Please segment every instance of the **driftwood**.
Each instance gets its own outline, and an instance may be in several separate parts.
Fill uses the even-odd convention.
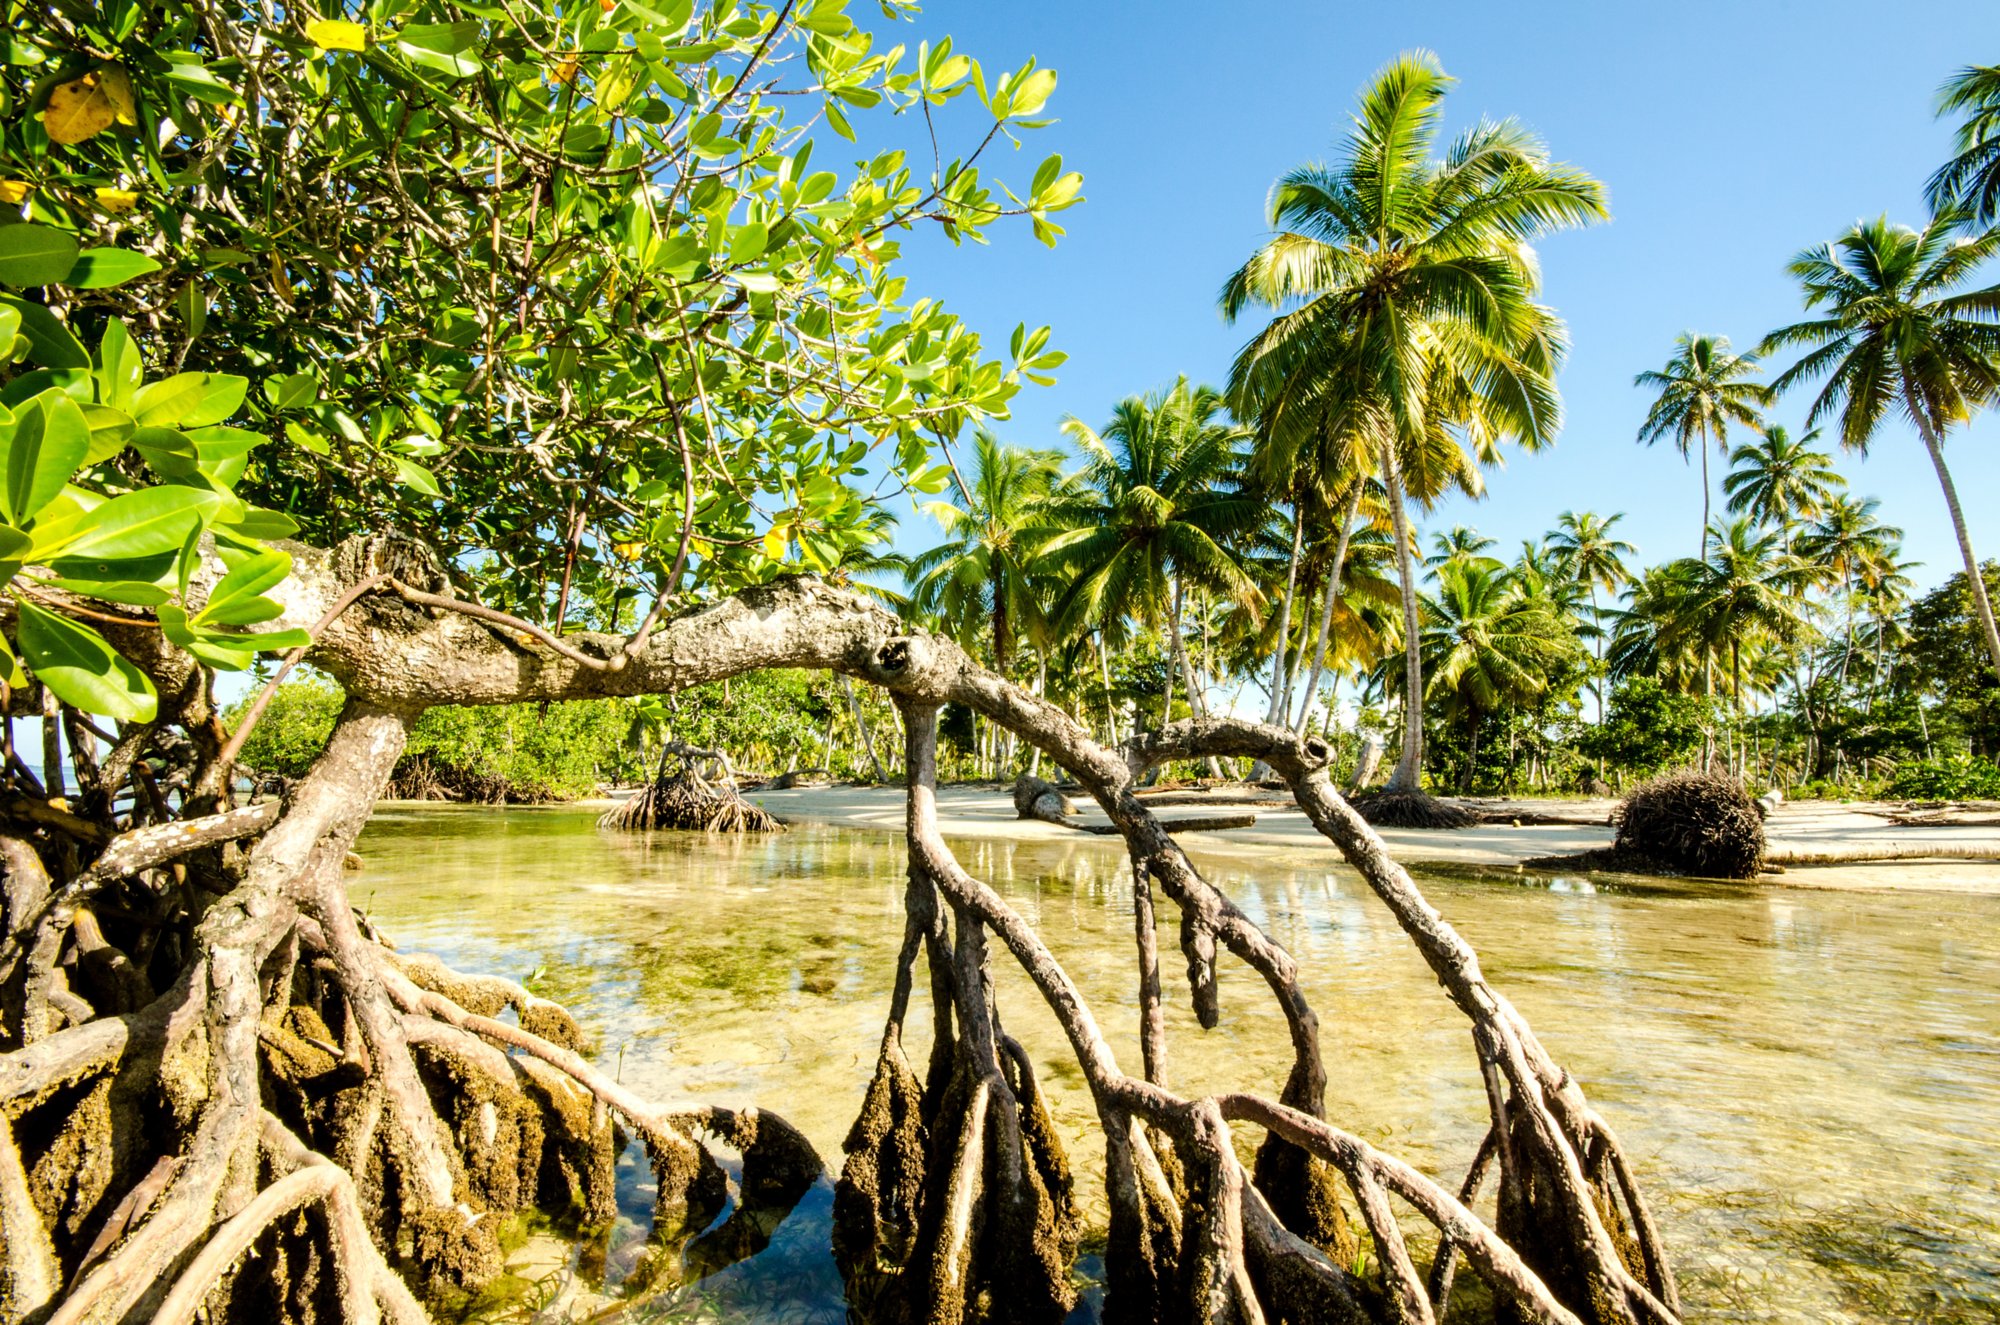
[[[1164,832],[1173,833],[1226,830],[1253,827],[1258,820],[1255,814],[1238,814],[1161,820],[1159,825]],[[1075,825],[1088,833],[1103,835],[1116,835],[1122,831],[1117,825]]]
[[[664,1289],[755,1250],[820,1164],[798,1133],[769,1112],[653,1105],[595,1068],[569,1015],[519,986],[392,950],[352,907],[341,865],[425,706],[659,693],[768,666],[821,667],[886,688],[905,716],[908,783],[906,925],[875,1075],[847,1143],[836,1200],[836,1249],[858,1317],[875,1322],[1057,1321],[1069,1305],[1079,1228],[1070,1174],[1029,1062],[991,997],[995,960],[1017,964],[1062,1032],[1095,1105],[1108,1163],[1107,1312],[1142,1322],[1440,1321],[1459,1262],[1514,1321],[1665,1325],[1680,1318],[1673,1278],[1639,1185],[1611,1128],[1327,778],[1328,747],[1258,723],[1194,720],[1108,748],[1062,711],[977,666],[949,641],[910,631],[865,598],[802,579],[782,580],[660,622],[647,638],[573,634],[547,641],[492,610],[459,603],[411,548],[377,541],[297,554],[282,628],[334,614],[311,655],[350,695],[327,749],[271,825],[108,880],[86,899],[70,888],[131,824],[19,812],[0,833],[7,899],[0,997],[0,1314],[58,1323],[168,1319],[414,1321],[498,1273],[500,1224],[528,1208],[608,1219],[619,1132],[643,1142],[658,1181],[653,1247],[633,1281]],[[1477,1181],[1453,1191],[1327,1119],[1322,1035],[1291,956],[1200,873],[1133,791],[1152,766],[1207,757],[1263,760],[1396,919],[1466,1024],[1487,1091],[1486,1154],[1499,1208],[1492,1223],[1473,1213]],[[1028,921],[957,863],[935,821],[936,711],[960,703],[1037,747],[1088,792],[1124,837],[1132,862],[1139,1062],[1121,1067],[1087,1002]],[[1155,903],[1162,895],[1177,909],[1187,994],[1203,1027],[1220,1021],[1218,963],[1233,957],[1259,976],[1291,1033],[1292,1066],[1272,1093],[1182,1093],[1171,1086]],[[165,725],[186,732],[205,760],[161,819],[211,820],[228,779],[197,671],[153,630],[117,642],[155,678]],[[703,1233],[731,1196],[711,1140],[744,1155],[736,1218]],[[929,997],[931,1044],[906,1057],[902,1026],[915,998]],[[1440,1248],[1426,1276],[1398,1215],[1436,1229]],[[1239,1157],[1235,1127],[1263,1134],[1250,1163]]]

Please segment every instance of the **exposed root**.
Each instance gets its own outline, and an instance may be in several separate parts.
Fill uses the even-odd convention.
[[[1419,791],[1383,790],[1355,797],[1350,802],[1357,813],[1370,824],[1379,827],[1434,830],[1451,830],[1475,826],[1482,821],[1479,814],[1454,803]]]
[[[745,800],[740,794],[726,755],[720,751],[694,748],[673,741],[663,751],[660,769],[652,782],[641,792],[598,818],[598,827],[630,831],[665,829],[719,833],[783,832],[783,824],[762,808]],[[720,765],[723,775],[713,783],[701,776],[698,763],[704,761]],[[670,776],[665,772],[668,757],[677,756],[682,760],[680,770]]]

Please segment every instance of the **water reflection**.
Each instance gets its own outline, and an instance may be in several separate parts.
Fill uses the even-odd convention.
[[[1487,968],[1619,1130],[1656,1199],[1694,1319],[1730,1321],[2000,1320],[2000,1156],[1991,1140],[2000,1094],[2000,899],[1726,888],[1490,873],[1426,877],[1429,897],[1477,945]],[[369,826],[355,895],[405,947],[437,951],[454,965],[512,975],[569,1004],[599,1039],[599,1060],[651,1097],[776,1108],[834,1162],[872,1066],[901,922],[902,854],[893,837],[808,828],[765,839],[599,835],[586,812],[391,809]],[[1479,1138],[1484,1113],[1466,1028],[1382,907],[1328,853],[1271,852],[1266,859],[1201,861],[1217,883],[1298,957],[1326,1036],[1332,1119],[1455,1183]],[[1035,923],[1093,1005],[1124,1062],[1137,1063],[1128,870],[1115,842],[957,842],[962,860]],[[736,1322],[839,1312],[839,1282],[828,1257],[822,1187],[776,1230],[770,1248],[654,1309]],[[1276,1090],[1289,1063],[1283,1023],[1252,972],[1224,964],[1222,1025],[1202,1034],[1180,996],[1169,1007],[1171,1077],[1185,1090],[1250,1085]],[[1102,1227],[1100,1151],[1078,1073],[1026,981],[1001,966],[1001,1015],[1035,1055],[1078,1176],[1085,1217]],[[1161,940],[1173,976],[1177,918],[1166,905]]]

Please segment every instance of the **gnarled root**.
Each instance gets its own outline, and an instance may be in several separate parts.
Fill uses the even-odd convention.
[[[887,1028],[864,1105],[844,1145],[847,1157],[836,1191],[834,1247],[853,1306],[866,1320],[894,1325],[954,1321],[1039,1322],[1059,1318],[1075,1302],[1068,1272],[1079,1234],[1070,1174],[1026,1052],[1001,1029],[992,999],[983,923],[954,905],[949,928],[938,907],[936,886],[913,858],[910,873],[908,923]],[[937,1007],[930,1082],[921,1084],[903,1055],[902,1030],[919,950],[927,955]]]

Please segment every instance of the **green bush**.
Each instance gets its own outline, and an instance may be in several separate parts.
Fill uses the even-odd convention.
[[[1990,759],[1961,755],[1949,758],[1909,762],[1899,767],[1889,786],[1890,795],[1901,799],[1932,800],[2000,799],[2000,765]]]
[[[426,711],[415,725],[391,786],[391,794],[532,803],[577,799],[591,794],[602,779],[635,776],[643,763],[631,738],[632,706],[624,701],[598,700],[545,705],[527,704],[475,709],[441,707]],[[324,749],[345,698],[340,688],[327,677],[309,676],[280,687],[244,746],[240,761],[250,769],[292,777],[302,776]],[[232,727],[247,705],[238,705],[226,715]]]

